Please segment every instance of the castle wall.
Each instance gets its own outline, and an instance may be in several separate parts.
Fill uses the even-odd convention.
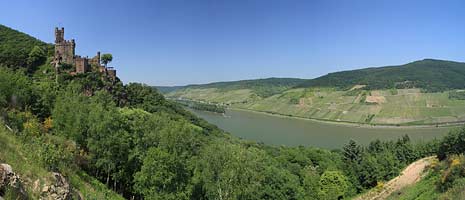
[[[97,55],[93,57],[93,58],[89,60],[89,64],[91,64],[91,65],[99,67],[100,65],[100,52],[97,52]]]
[[[90,71],[89,63],[87,58],[83,58],[78,56],[74,58],[74,64],[76,68],[76,73],[85,73]]]
[[[56,55],[60,57],[61,61],[68,64],[73,64],[74,60],[75,52],[75,46],[74,42],[64,41],[64,42],[57,44],[55,44],[55,51]]]

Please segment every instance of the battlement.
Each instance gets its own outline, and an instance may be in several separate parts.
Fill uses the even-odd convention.
[[[57,26],[55,29],[55,43],[60,43],[64,41],[64,29],[63,27],[60,29],[59,30]]]
[[[95,70],[99,72],[104,74],[104,75],[112,80],[116,80],[116,70],[112,67],[107,67],[100,65],[101,59],[100,52],[97,52],[96,56],[90,58],[88,56],[84,57],[75,54],[75,50],[76,44],[74,39],[69,40],[65,40],[64,33],[64,27],[58,28],[57,26],[55,29],[55,54],[53,62],[57,64],[64,63],[75,66],[75,71],[69,73],[74,74],[86,73],[92,71],[92,66],[94,66]]]

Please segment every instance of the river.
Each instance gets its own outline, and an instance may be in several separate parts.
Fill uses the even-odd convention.
[[[361,144],[367,144],[375,139],[386,140],[391,140],[399,138],[406,134],[414,141],[425,141],[443,137],[451,128],[442,127],[440,128],[433,127],[429,128],[382,128],[360,127],[329,123],[320,122],[309,120],[294,118],[276,116],[249,111],[235,110],[227,110],[225,116],[216,113],[192,110],[193,113],[224,130],[238,137],[249,140],[275,145],[297,146],[301,145],[306,146],[312,146],[331,149],[340,148],[352,138]]]

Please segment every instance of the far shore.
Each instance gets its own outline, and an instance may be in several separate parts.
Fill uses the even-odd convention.
[[[249,109],[244,108],[232,107],[228,106],[230,107],[226,107],[227,110],[233,110],[251,112],[272,116],[286,118],[294,119],[307,120],[316,122],[321,123],[325,123],[335,125],[364,128],[376,128],[399,129],[423,129],[446,128],[450,128],[459,127],[465,125],[465,121],[455,122],[450,122],[434,124],[417,124],[419,125],[413,124],[372,124],[355,122],[345,121],[340,121],[324,119],[312,118],[305,117],[295,116],[272,112]],[[195,100],[189,100],[192,101],[197,101]]]
[[[458,127],[465,124],[465,122],[446,123],[434,125],[427,125],[429,124],[421,125],[414,125],[402,124],[398,125],[394,124],[367,124],[354,122],[329,120],[313,118],[309,118],[296,116],[292,116],[278,113],[272,113],[268,112],[242,108],[232,107],[228,107],[227,110],[233,110],[251,112],[261,114],[278,117],[294,119],[307,120],[316,122],[320,123],[324,123],[336,125],[355,127],[366,128],[381,128],[404,129],[417,129],[422,128],[426,129],[441,128],[445,128]]]

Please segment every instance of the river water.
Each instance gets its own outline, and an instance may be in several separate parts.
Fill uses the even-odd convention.
[[[413,141],[429,140],[443,137],[452,128],[438,128],[434,127],[430,128],[378,128],[349,126],[345,125],[326,123],[302,119],[284,117],[271,115],[248,111],[236,110],[227,110],[225,115],[209,112],[192,110],[193,113],[224,130],[238,137],[249,140],[275,145],[297,146],[301,145],[306,146],[313,146],[331,149],[340,148],[352,138],[361,144],[367,144],[371,141],[376,139],[385,140],[393,140],[408,134]]]

